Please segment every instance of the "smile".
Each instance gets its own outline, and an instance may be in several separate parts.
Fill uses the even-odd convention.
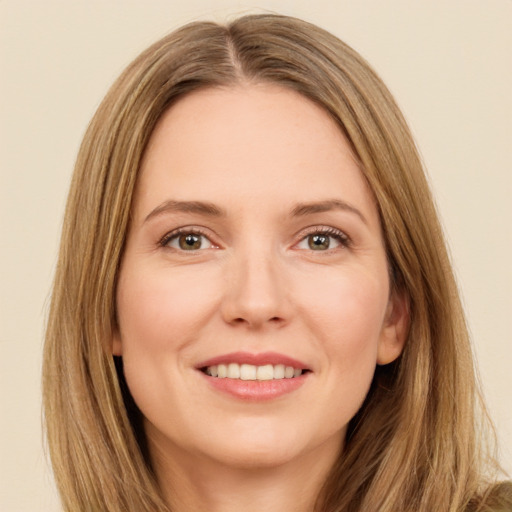
[[[212,377],[219,378],[238,379],[246,381],[262,381],[288,379],[299,377],[304,371],[300,368],[296,368],[282,364],[273,365],[269,364],[259,366],[248,364],[228,363],[230,364],[221,364],[208,366],[202,369],[203,372]]]
[[[303,362],[283,354],[272,352],[265,352],[256,354],[247,352],[233,352],[202,361],[196,368],[211,388],[240,400],[244,400],[252,402],[272,400],[289,394],[301,388],[313,373],[312,368],[308,368]]]

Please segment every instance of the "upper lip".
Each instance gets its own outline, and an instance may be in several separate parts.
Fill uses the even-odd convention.
[[[307,370],[309,369],[306,364],[294,358],[279,353],[273,352],[252,353],[246,352],[234,352],[214,357],[207,360],[203,361],[195,367],[199,369],[211,366],[222,364],[236,363],[239,364],[248,364],[256,366],[262,366],[270,364],[275,365],[281,364],[286,366],[290,366],[298,369]]]

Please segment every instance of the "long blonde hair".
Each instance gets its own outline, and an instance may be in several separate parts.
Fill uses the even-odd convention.
[[[408,296],[411,320],[409,336],[401,358],[393,364],[377,368],[372,386],[363,406],[350,425],[345,448],[319,496],[316,509],[325,512],[418,512],[476,510],[481,500],[484,458],[475,417],[483,419],[465,320],[435,208],[415,145],[400,111],[383,83],[355,51],[324,30],[297,19],[274,15],[254,15],[241,18],[225,26],[204,22],[189,24],[154,44],[134,61],[111,88],[91,122],[80,149],[68,200],[46,336],[43,377],[45,422],[55,475],[65,511],[158,512],[169,510],[156,483],[140,426],[140,415],[123,380],[122,361],[112,357],[110,345],[116,324],[115,289],[142,155],[159,117],[178,99],[200,88],[231,85],[243,81],[276,83],[295,90],[323,107],[337,122],[356,153],[379,210],[394,285]]]

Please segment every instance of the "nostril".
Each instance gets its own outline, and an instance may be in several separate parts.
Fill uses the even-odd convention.
[[[266,320],[262,320],[248,319],[241,317],[233,318],[230,323],[233,325],[237,325],[246,324],[254,327],[262,325],[266,323],[270,323],[275,325],[283,323],[284,319],[278,316],[274,316],[265,321]]]

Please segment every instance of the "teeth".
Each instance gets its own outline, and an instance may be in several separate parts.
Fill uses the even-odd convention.
[[[302,369],[286,366],[281,364],[273,365],[270,364],[261,366],[246,364],[229,363],[210,366],[206,368],[206,374],[213,377],[247,380],[255,380],[262,381],[269,380],[288,379],[300,376],[303,372]]]
[[[256,380],[257,376],[257,367],[252,365],[246,364],[242,364],[240,367],[240,378],[243,380]]]
[[[218,368],[218,378],[226,378],[227,376],[227,366],[224,364],[219,364],[217,368]]]
[[[270,365],[261,366],[257,367],[257,372],[256,376],[257,380],[272,380],[274,377],[274,372],[273,365],[268,364]]]
[[[240,367],[238,364],[234,363],[230,363],[228,366],[227,373],[227,377],[232,379],[236,379],[240,378]]]
[[[283,379],[285,376],[285,366],[281,364],[274,366],[274,379]]]

